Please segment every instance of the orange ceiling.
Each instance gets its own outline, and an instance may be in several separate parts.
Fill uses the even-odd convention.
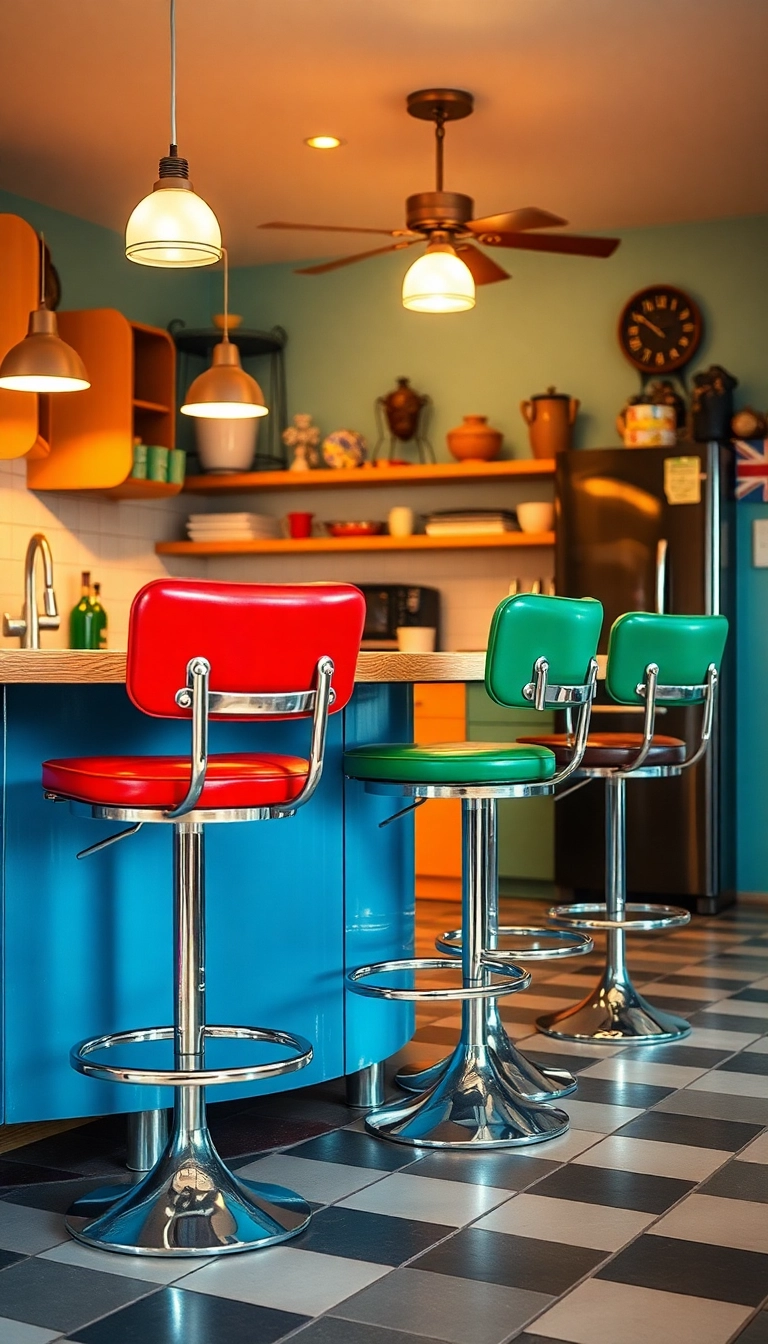
[[[482,215],[533,203],[566,216],[576,228],[605,230],[768,211],[768,0],[363,0],[178,0],[179,147],[190,160],[193,183],[215,208],[236,264],[335,254],[365,246],[365,238],[259,233],[257,223],[274,218],[391,227],[402,225],[404,196],[433,187],[430,130],[403,112],[406,92],[433,84],[466,87],[476,95],[476,114],[448,130],[446,187],[472,195]],[[26,0],[4,5],[0,19],[0,186],[119,230],[136,200],[149,190],[168,140],[168,0]],[[331,154],[308,150],[301,140],[317,132],[334,132],[348,143]]]

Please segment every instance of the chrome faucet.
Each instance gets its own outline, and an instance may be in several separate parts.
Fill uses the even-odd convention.
[[[40,630],[55,630],[59,628],[59,617],[53,585],[53,563],[51,550],[47,538],[41,533],[36,533],[30,538],[25,559],[25,601],[21,618],[12,618],[5,612],[3,619],[3,635],[19,637],[23,649],[40,649]],[[36,574],[36,559],[38,550],[42,556],[44,575],[44,614],[39,613]]]

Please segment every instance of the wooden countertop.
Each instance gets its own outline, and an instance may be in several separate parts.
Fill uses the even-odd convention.
[[[1,649],[0,654],[0,684],[43,684],[124,683],[126,674],[126,655],[124,651],[97,652],[50,649],[37,650]],[[355,680],[360,683],[458,682],[481,681],[484,674],[485,654],[475,652],[445,652],[426,654],[405,654],[387,651],[364,651],[359,654]]]

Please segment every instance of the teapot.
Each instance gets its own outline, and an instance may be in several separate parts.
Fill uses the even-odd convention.
[[[529,438],[534,458],[552,458],[559,452],[567,451],[571,446],[571,432],[580,404],[579,400],[556,391],[555,386],[549,386],[545,393],[535,395],[520,404],[521,413],[529,427]]]

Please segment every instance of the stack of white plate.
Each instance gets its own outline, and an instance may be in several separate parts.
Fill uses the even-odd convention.
[[[279,520],[276,516],[251,513],[223,513],[191,514],[186,525],[190,539],[194,541],[239,541],[280,538],[282,534]]]

